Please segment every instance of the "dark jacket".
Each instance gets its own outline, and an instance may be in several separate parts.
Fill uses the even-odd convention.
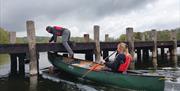
[[[124,63],[125,57],[125,55],[120,53],[119,54],[117,53],[113,62],[106,62],[105,64],[109,69],[110,67],[112,71],[117,72],[118,72],[118,69],[120,65]]]

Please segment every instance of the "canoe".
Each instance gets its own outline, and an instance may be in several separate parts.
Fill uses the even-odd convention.
[[[64,71],[70,74],[81,78],[86,79],[100,83],[111,86],[115,86],[117,87],[131,89],[141,91],[164,91],[164,87],[165,81],[163,80],[164,76],[144,76],[146,75],[128,73],[126,74],[118,73],[107,71],[101,71],[93,70],[88,73],[86,73],[90,70],[89,67],[90,66],[95,64],[97,64],[91,61],[84,60],[78,59],[72,59],[65,57],[64,57],[60,55],[48,52],[48,58],[52,65],[56,67],[56,68]],[[83,75],[86,74],[85,76]]]

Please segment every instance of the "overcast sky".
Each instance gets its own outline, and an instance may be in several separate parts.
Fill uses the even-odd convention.
[[[71,36],[78,36],[82,37],[84,33],[89,33],[91,38],[93,37],[93,25],[100,25],[100,30],[101,40],[103,40],[105,34],[109,34],[110,37],[116,38],[125,33],[126,27],[133,27],[135,32],[148,30],[155,29],[172,29],[180,27],[180,0],[0,0],[0,27],[1,27],[9,31],[16,31],[18,36],[26,36],[26,24],[25,26],[27,20],[31,20],[35,21],[36,35],[41,36],[51,36],[45,31],[45,27],[49,25],[58,25],[71,29]]]

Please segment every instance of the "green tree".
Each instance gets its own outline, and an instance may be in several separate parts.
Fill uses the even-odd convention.
[[[118,40],[121,41],[126,41],[126,35],[124,34],[122,34],[119,38]]]
[[[177,35],[177,40],[180,40],[180,28],[178,28],[176,29]]]
[[[5,44],[9,43],[9,37],[8,39],[9,33],[2,28],[0,26],[0,44]]]
[[[165,41],[170,40],[170,31],[168,30],[164,30],[162,31],[158,31],[157,34],[157,40],[160,41]]]

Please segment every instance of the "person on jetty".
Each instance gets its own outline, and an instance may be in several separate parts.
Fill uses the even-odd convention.
[[[132,59],[131,55],[129,54],[128,47],[125,43],[119,43],[117,46],[117,51],[116,55],[114,59],[114,61],[110,61],[103,64],[107,65],[105,66],[111,69],[111,71],[115,72],[119,72],[122,73],[126,72]]]
[[[47,26],[46,29],[46,31],[52,34],[53,34],[53,35],[49,41],[51,43],[53,43],[57,41],[57,36],[62,36],[62,43],[64,47],[65,47],[69,54],[70,58],[73,58],[74,53],[73,52],[68,43],[68,42],[70,38],[70,30],[69,30],[66,28],[64,28],[60,26],[52,26],[54,27],[50,26]]]

